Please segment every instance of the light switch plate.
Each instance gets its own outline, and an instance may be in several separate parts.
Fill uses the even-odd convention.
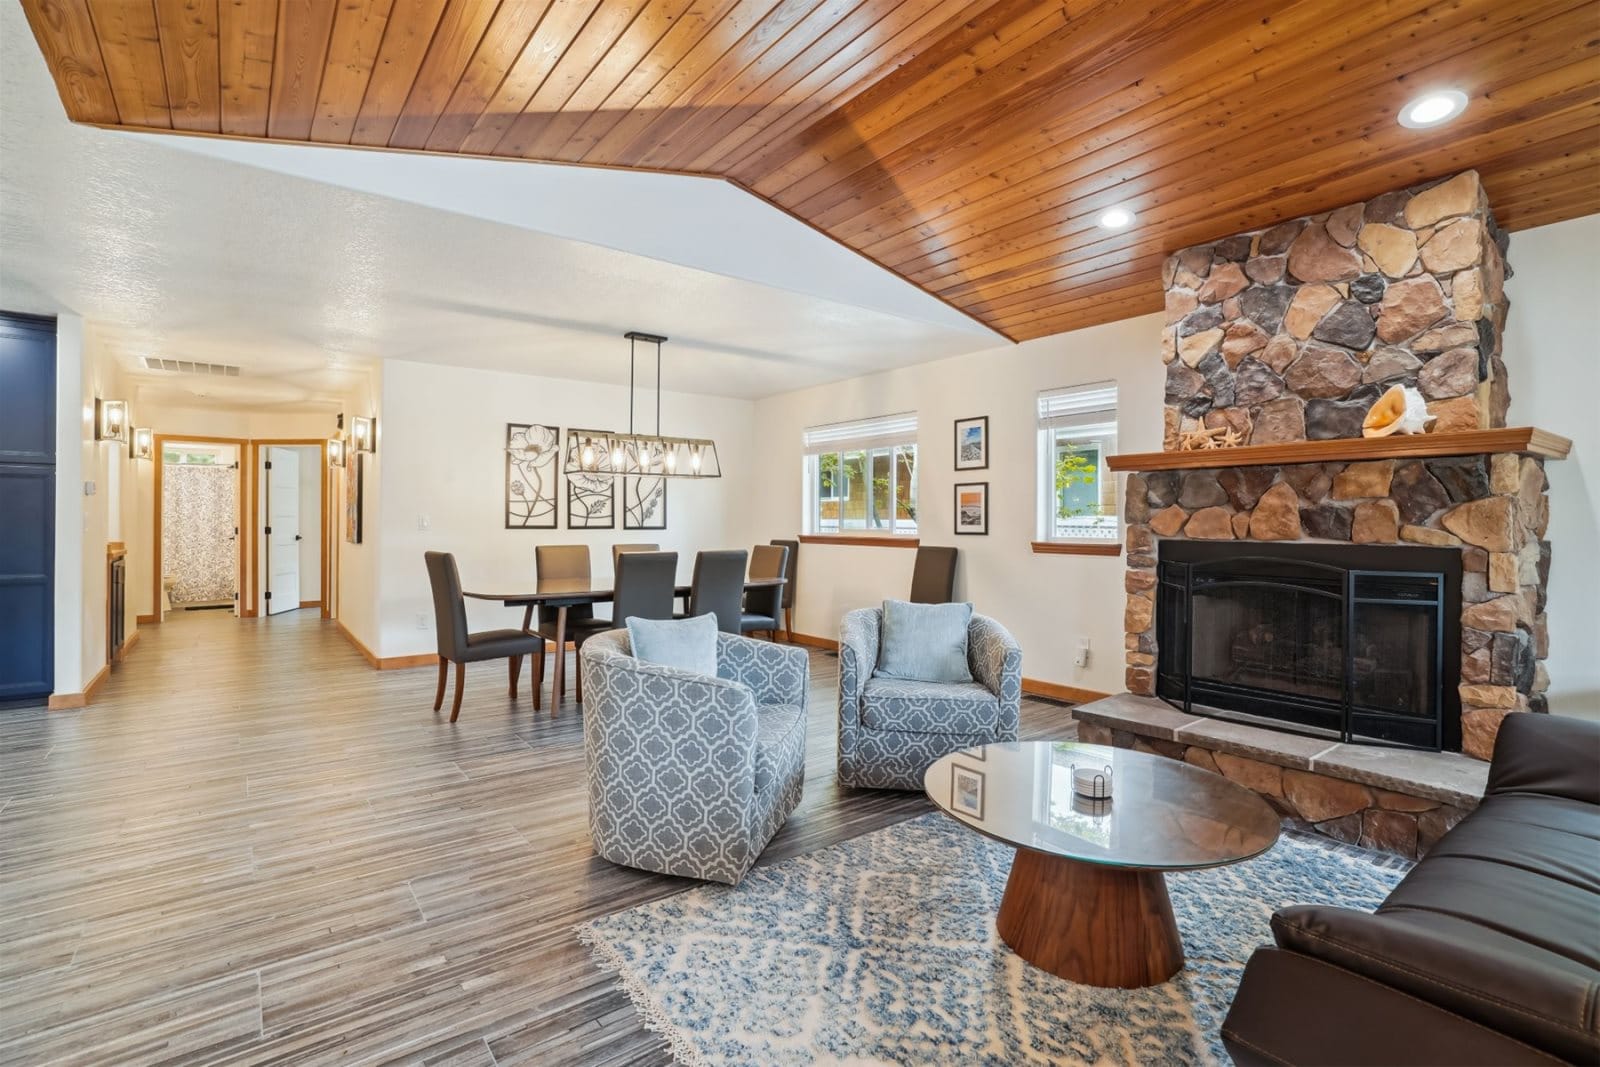
[[[83,492],[85,496],[92,496],[96,494],[97,487],[95,481],[85,481],[83,485]]]

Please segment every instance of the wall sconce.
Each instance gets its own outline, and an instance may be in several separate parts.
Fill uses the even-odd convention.
[[[127,402],[122,400],[103,400],[97,397],[95,401],[95,437],[97,441],[112,441],[124,443],[128,442],[128,429],[129,415]]]
[[[149,428],[133,428],[130,446],[130,456],[135,459],[151,459],[153,455],[153,431]]]
[[[328,466],[336,468],[342,468],[346,466],[346,444],[344,440],[339,438],[332,438],[327,441],[326,449],[328,461]]]
[[[356,416],[351,418],[351,439],[349,443],[349,451],[375,453],[376,420],[373,418]]]

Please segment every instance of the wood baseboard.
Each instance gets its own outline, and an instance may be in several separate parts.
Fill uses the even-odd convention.
[[[823,637],[795,632],[789,632],[787,636],[787,643],[829,651],[837,651],[838,645],[837,640]]]
[[[118,662],[126,657],[140,637],[140,631],[136,628],[125,640],[122,646],[118,649],[117,656]]]
[[[1024,677],[1022,685],[1023,691],[1028,695],[1075,704],[1089,702],[1105,698],[1111,694],[1090,689],[1032,679]]]
[[[374,670],[408,669],[427,666],[435,666],[438,662],[437,654],[421,654],[387,658],[379,657],[354,635],[341,620],[334,620],[339,631],[357,650]]]
[[[108,677],[110,672],[110,664],[103,665],[83,692],[52,693],[47,700],[47,711],[76,709],[86,707],[93,699],[95,693]]]
[[[142,614],[136,616],[136,625],[159,624],[161,620],[158,613],[156,614]]]
[[[299,607],[303,609],[316,607],[320,608],[322,603],[320,599],[314,599],[312,600],[304,600],[300,601]]]

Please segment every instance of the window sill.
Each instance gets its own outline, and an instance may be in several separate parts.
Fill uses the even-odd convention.
[[[1114,557],[1121,555],[1122,547],[1121,542],[1077,542],[1033,541],[1031,547],[1034,554],[1049,554]]]
[[[897,548],[917,548],[920,544],[920,537],[904,535],[876,535],[864,534],[860,535],[840,534],[800,534],[797,539],[803,544],[826,544],[848,546],[888,547]]]

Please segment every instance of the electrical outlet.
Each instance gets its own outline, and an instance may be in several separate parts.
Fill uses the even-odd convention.
[[[430,517],[426,514],[418,514],[417,519],[417,531],[427,531],[431,529],[431,522]]]
[[[1077,648],[1074,663],[1075,667],[1083,668],[1088,666],[1090,654],[1090,639],[1086,637],[1080,637],[1077,643]]]
[[[417,612],[415,618],[417,630],[427,630],[430,626],[427,612]]]

